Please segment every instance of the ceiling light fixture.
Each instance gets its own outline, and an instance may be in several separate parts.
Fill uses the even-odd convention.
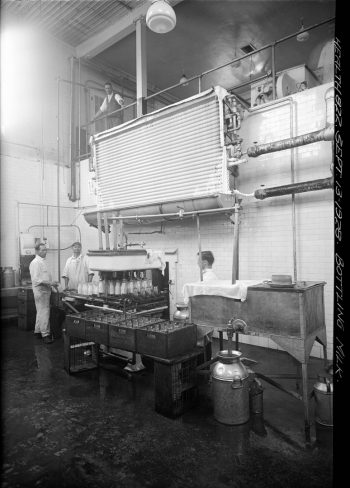
[[[301,18],[301,28],[299,29],[299,33],[296,37],[297,41],[300,42],[304,42],[308,40],[310,36],[310,35],[308,31],[305,31],[303,23],[303,18]]]
[[[173,9],[169,4],[167,0],[152,0],[152,4],[149,8],[146,15],[146,23],[149,29],[156,33],[162,34],[170,32],[174,28],[176,24],[176,17],[175,13]]]
[[[180,83],[185,86],[188,85],[188,79],[184,73],[183,73],[182,77],[180,79]]]

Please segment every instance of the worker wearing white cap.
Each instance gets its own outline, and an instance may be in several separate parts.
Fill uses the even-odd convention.
[[[34,332],[37,335],[41,335],[45,343],[52,343],[53,339],[51,335],[49,319],[50,319],[50,297],[52,288],[56,291],[59,284],[58,282],[52,281],[52,277],[47,265],[46,259],[47,249],[44,243],[40,243],[35,246],[36,256],[31,262],[29,267],[36,309],[36,320]]]

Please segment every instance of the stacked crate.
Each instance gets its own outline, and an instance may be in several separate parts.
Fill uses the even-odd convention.
[[[64,368],[69,374],[96,368],[98,365],[99,360],[98,355],[98,346],[96,343],[87,341],[64,334],[63,336],[64,340]]]
[[[17,292],[18,323],[18,328],[24,330],[34,330],[36,318],[36,310],[33,291],[32,288],[26,287],[20,287]]]
[[[155,410],[159,413],[171,418],[176,417],[182,414],[187,410],[195,406],[198,397],[197,376],[196,370],[202,350],[198,350],[170,360],[160,360],[158,359],[154,361],[154,378],[155,400]]]

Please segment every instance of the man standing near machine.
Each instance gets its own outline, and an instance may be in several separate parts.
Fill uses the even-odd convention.
[[[53,339],[51,335],[49,319],[50,319],[50,297],[52,288],[56,291],[59,284],[59,282],[52,281],[52,277],[47,265],[46,259],[47,249],[44,243],[40,243],[35,246],[36,256],[31,262],[29,268],[31,278],[36,310],[36,320],[34,334],[42,336],[44,343],[48,344],[53,342]]]
[[[72,289],[77,290],[79,282],[86,283],[92,281],[94,274],[89,267],[88,257],[82,254],[82,246],[80,242],[74,242],[72,245],[73,255],[67,259],[66,264],[64,268],[62,276],[65,281],[65,289]]]
[[[203,282],[218,280],[217,276],[216,275],[212,269],[212,267],[214,260],[214,256],[212,252],[210,251],[201,251],[202,266]],[[198,256],[198,264],[200,267],[200,259]]]
[[[107,115],[106,119],[107,125],[107,129],[114,127],[120,123],[120,113],[115,113],[118,109],[124,105],[124,100],[119,94],[114,91],[110,82],[106,82],[104,86],[106,94],[106,96],[100,108],[95,115],[95,119],[103,115]]]

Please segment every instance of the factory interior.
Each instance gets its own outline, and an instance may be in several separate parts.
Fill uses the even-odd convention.
[[[329,488],[336,485],[333,385],[342,381],[343,347],[344,315],[343,276],[345,260],[338,246],[342,233],[342,168],[339,148],[339,62],[341,49],[335,0],[2,0],[1,5],[1,235],[2,488],[40,487],[129,488]]]

